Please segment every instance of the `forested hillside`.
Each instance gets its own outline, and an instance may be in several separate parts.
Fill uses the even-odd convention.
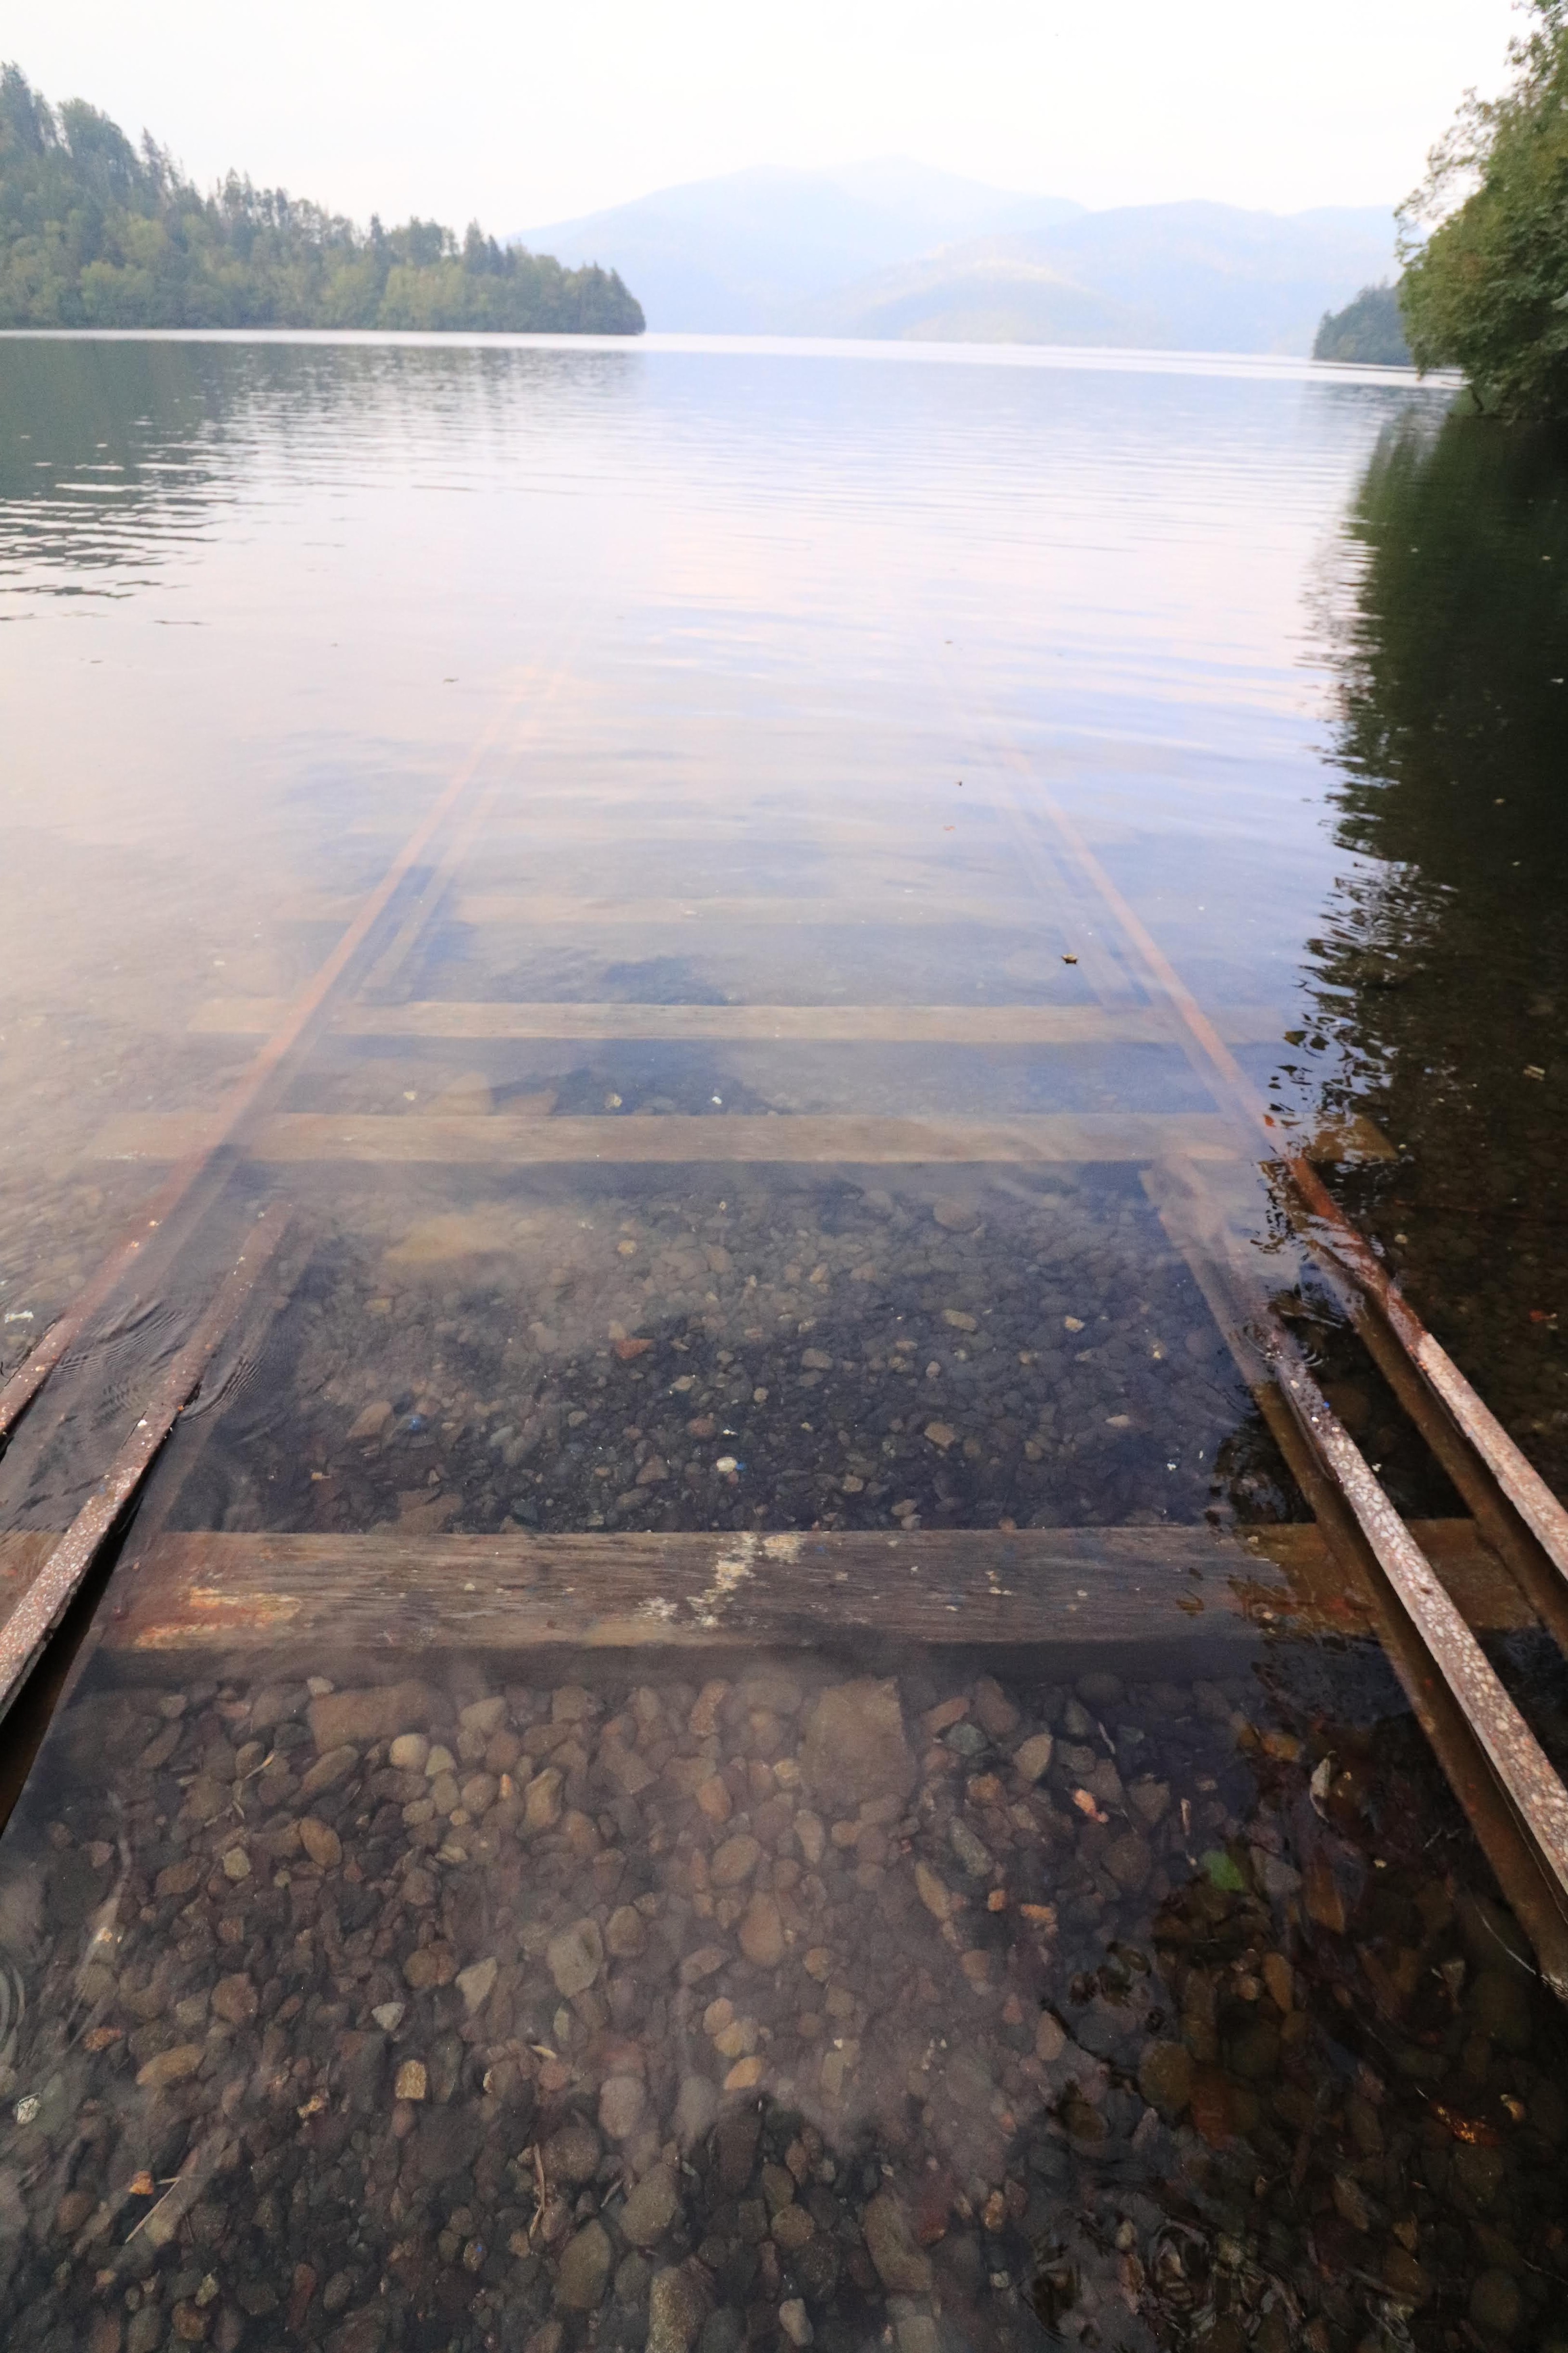
[[[637,333],[645,326],[642,310],[616,275],[593,265],[566,270],[553,259],[500,245],[473,224],[461,242],[439,223],[416,219],[387,230],[374,216],[368,229],[277,189],[259,189],[233,172],[215,192],[204,195],[148,136],[137,148],[108,116],[79,99],[52,108],[13,64],[0,69],[0,327],[218,327],[270,326]]]

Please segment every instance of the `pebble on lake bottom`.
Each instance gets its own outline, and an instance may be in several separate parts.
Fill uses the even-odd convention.
[[[1076,2340],[1347,2353],[1391,2310],[1422,2345],[1461,2321],[1484,2343],[1535,2344],[1560,2297],[1567,2121],[1553,2007],[1530,1977],[1508,1917],[1457,1872],[1458,1834],[1409,1725],[1331,1726],[1255,1683],[1007,1684],[941,1667],[845,1680],[806,1658],[721,1679],[483,1686],[477,1675],[333,1690],[328,1682],[191,1684],[172,1714],[149,1689],[81,1688],[5,1844],[0,1920],[26,2005],[10,2031],[0,2143],[0,2299],[8,2346],[162,2353],[166,2345],[566,2353],[594,2344],[690,2353],[821,2345],[848,2353],[889,2331],[900,2353],[1030,2345],[1041,2324]],[[426,1794],[458,1776],[468,1806]]]

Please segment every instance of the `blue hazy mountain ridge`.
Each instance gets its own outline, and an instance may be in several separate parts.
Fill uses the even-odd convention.
[[[1064,199],[1022,195],[892,159],[833,174],[758,169],[673,188],[580,220],[545,224],[523,236],[571,263],[599,259],[637,286],[650,328],[681,332],[795,333],[898,339],[1015,342],[1307,354],[1322,315],[1390,271],[1394,259],[1392,209],[1327,206],[1286,216],[1201,201],[1088,211]]]
[[[668,332],[795,332],[794,313],[853,281],[916,259],[958,239],[1049,226],[1082,210],[1068,199],[1024,196],[893,158],[831,173],[763,167],[668,188],[602,212],[520,232],[511,241],[567,255],[614,252],[626,282],[636,282],[648,322]]]

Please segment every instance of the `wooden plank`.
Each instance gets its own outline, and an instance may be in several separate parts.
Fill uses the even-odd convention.
[[[1212,1113],[1033,1113],[990,1120],[819,1115],[462,1116],[291,1113],[261,1118],[243,1141],[245,1157],[264,1164],[353,1163],[383,1165],[510,1166],[574,1163],[681,1165],[709,1163],[849,1165],[1146,1163],[1173,1152],[1196,1160],[1234,1158],[1237,1147],[1231,1124]],[[204,1129],[204,1114],[134,1113],[115,1116],[100,1132],[94,1149],[102,1159],[154,1161],[176,1158]]]
[[[1168,1012],[1151,1006],[1108,1009],[1094,1005],[816,1006],[460,1002],[437,1000],[399,1004],[351,1003],[341,1008],[328,1025],[335,1034],[372,1038],[469,1040],[637,1040],[731,1042],[954,1043],[979,1046],[1089,1046],[1179,1042],[1179,1025]],[[266,1034],[278,1025],[284,1000],[227,998],[199,1006],[189,1025],[193,1033],[229,1035]],[[1287,1018],[1279,1008],[1215,1008],[1212,1016],[1222,1035],[1237,1043],[1272,1043],[1279,1039]]]
[[[628,927],[715,924],[744,929],[776,925],[877,928],[909,924],[1041,930],[1042,912],[1037,902],[1020,901],[1011,906],[994,898],[971,901],[946,895],[920,898],[863,892],[852,897],[786,897],[768,895],[674,897],[584,897],[477,891],[458,895],[447,912],[453,921],[473,926]]]
[[[270,1656],[280,1648],[399,1654],[437,1648],[563,1651],[899,1645],[1107,1652],[1146,1657],[1151,1671],[1211,1645],[1252,1641],[1261,1632],[1355,1635],[1366,1631],[1365,1600],[1350,1594],[1319,1529],[1308,1525],[1235,1535],[1199,1527],[774,1535],[479,1535],[162,1534],[118,1571],[102,1620],[105,1645],[121,1656],[153,1661],[217,1649]],[[1516,1626],[1521,1597],[1467,1522],[1426,1528],[1430,1552],[1482,1621]]]

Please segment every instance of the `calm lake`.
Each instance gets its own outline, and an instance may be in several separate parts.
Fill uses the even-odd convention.
[[[1205,2345],[1210,2353],[1563,2343],[1568,2034],[1363,1619],[1345,1609],[1215,1289],[1213,1234],[1289,1323],[1399,1509],[1462,1550],[1464,1514],[1290,1232],[1238,1098],[1310,1155],[1474,1384],[1559,1493],[1568,1487],[1562,1018],[1568,1002],[1568,474],[1552,448],[1453,412],[1452,389],[1372,370],[1035,350],[726,342],[0,337],[0,1379],[89,1286],[84,1324],[0,1456],[0,1576],[16,1597],[167,1384],[195,1393],[117,1539],[93,1632],[0,1846],[0,2308],[15,2346],[649,2353]],[[1568,1752],[1568,1680],[1532,1620],[1503,1611],[1494,1655],[1559,1763]],[[1189,993],[1235,1072],[1219,1090],[1162,974]]]

